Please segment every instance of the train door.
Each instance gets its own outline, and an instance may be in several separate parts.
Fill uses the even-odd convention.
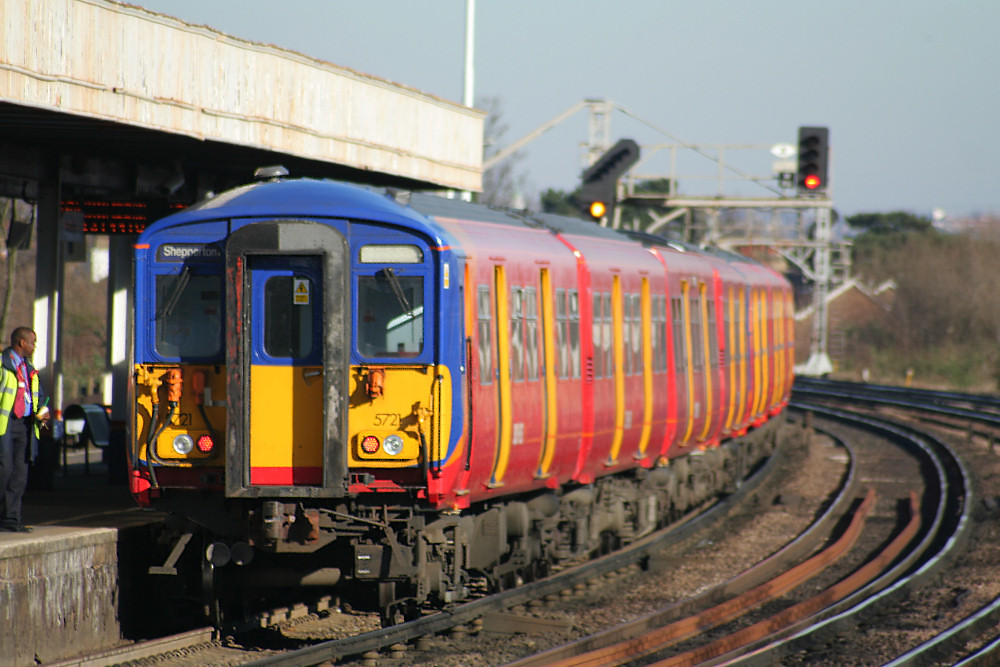
[[[671,309],[673,330],[674,374],[675,385],[672,393],[676,400],[677,436],[676,440],[683,446],[687,445],[692,425],[693,378],[689,362],[691,358],[688,311],[689,282],[685,279],[680,281],[678,293],[671,298]]]
[[[543,479],[549,476],[549,472],[555,452],[558,422],[557,368],[555,342],[556,338],[556,317],[553,311],[554,298],[549,269],[540,269],[540,291],[539,300],[541,320],[542,370],[544,377],[544,395],[543,442],[537,470],[535,474],[536,478]],[[565,317],[565,303],[561,301],[561,306]]]
[[[318,258],[299,256],[281,257],[251,257],[248,263],[251,332],[249,364],[249,461],[250,485],[320,485],[322,481],[323,421],[315,417],[322,414],[322,310],[319,306],[322,295],[321,269]]]
[[[513,438],[511,362],[510,351],[510,299],[508,289],[507,273],[504,266],[496,265],[494,271],[494,289],[496,340],[498,353],[497,358],[497,422],[499,426],[497,430],[496,455],[489,485],[492,488],[501,487],[509,465]]]
[[[264,489],[290,497],[343,496],[348,490],[346,439],[347,373],[350,336],[347,245],[344,236],[333,227],[309,222],[278,221],[250,224],[234,232],[227,247],[227,394],[227,496],[256,496]]]
[[[497,417],[500,406],[497,343],[497,319],[494,311],[496,302],[491,290],[491,283],[495,283],[495,269],[492,281],[486,282],[482,274],[475,286],[475,349],[472,354],[471,403],[474,408],[468,412],[470,439],[465,484],[470,480],[492,479],[496,471],[496,461],[498,453],[500,428]]]
[[[621,279],[619,275],[614,275],[612,279],[612,333],[611,340],[613,347],[614,407],[614,427],[612,443],[607,465],[616,465],[623,441],[625,425],[625,402],[624,331],[624,306]]]
[[[507,480],[509,485],[513,483],[522,484],[535,477],[545,444],[545,425],[546,398],[544,390],[543,363],[544,343],[541,339],[542,325],[539,303],[539,285],[535,281],[537,274],[523,272],[518,275],[510,275],[508,283],[509,306],[507,315],[509,322],[509,347],[504,351],[509,353],[511,389],[511,454]]]
[[[641,372],[643,392],[643,404],[642,427],[636,459],[641,459],[646,457],[652,429],[654,399],[653,394],[653,374],[654,370],[653,353],[653,333],[652,316],[653,308],[648,277],[642,277],[641,282],[641,291],[636,304],[640,310],[639,314],[633,317],[633,346],[637,338],[640,354]]]
[[[715,314],[713,300],[709,298],[708,283],[703,281],[699,285],[698,289],[697,318],[701,325],[700,338],[695,344],[700,346],[701,351],[698,355],[702,365],[702,395],[704,410],[702,429],[698,436],[698,442],[705,442],[709,436],[715,415],[716,408],[715,404],[716,384],[714,374],[717,356],[715,352]]]

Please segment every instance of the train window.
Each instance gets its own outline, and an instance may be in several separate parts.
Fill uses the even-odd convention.
[[[523,319],[523,291],[520,287],[512,286],[510,292],[510,366],[511,378],[516,382],[524,380],[524,364]]]
[[[156,309],[155,348],[160,355],[167,357],[212,357],[220,354],[222,341],[222,306],[223,296],[222,279],[220,275],[193,275],[189,272],[183,272],[179,275],[159,275],[156,279]]]
[[[480,384],[492,384],[493,368],[492,364],[493,356],[491,341],[492,317],[489,289],[488,285],[479,285],[477,297],[478,327],[477,331],[478,339],[479,371]]]
[[[569,317],[569,339],[571,372],[572,378],[577,379],[581,378],[580,347],[579,316],[579,309],[578,294],[576,290],[570,290],[567,294]]]
[[[624,293],[623,298],[622,336],[623,352],[622,358],[623,362],[623,374],[628,375],[634,373],[634,361],[632,353],[632,321],[633,317],[632,308],[632,295]]]
[[[728,291],[728,296],[723,295],[722,308],[723,322],[722,329],[725,345],[721,355],[722,362],[725,367],[729,365],[733,346],[731,312],[730,310],[732,301],[733,288],[731,286]]]
[[[632,305],[631,334],[632,356],[632,368],[634,373],[639,374],[643,374],[642,361],[642,346],[643,342],[642,333],[642,319],[641,294],[633,294],[631,297]]]
[[[667,359],[666,330],[667,325],[666,306],[666,295],[657,295],[655,298],[655,305],[653,317],[653,323],[654,331],[652,335],[652,340],[655,346],[656,352],[656,369],[660,371],[667,371]]]
[[[685,348],[683,303],[681,298],[674,297],[671,300],[673,319],[673,334],[675,358],[675,370],[679,373],[683,372],[686,368],[684,349]]]
[[[313,308],[309,305],[302,305],[294,303],[294,284],[306,278],[291,276],[275,276],[267,279],[264,286],[264,350],[270,357],[287,357],[300,358],[310,356],[313,344]],[[312,285],[310,291],[315,293],[316,287]]]
[[[525,287],[524,292],[525,349],[527,380],[537,380],[539,376],[538,339],[538,315],[537,292],[534,287]]]
[[[707,299],[707,323],[709,336],[709,366],[713,367],[717,367],[719,358],[718,351],[718,339],[715,324],[716,321],[714,299]]]
[[[703,346],[701,337],[702,333],[701,324],[701,310],[699,300],[699,293],[696,291],[691,294],[689,301],[689,313],[692,347],[692,368],[697,371],[703,368]]]
[[[602,378],[604,374],[604,358],[602,342],[603,319],[602,312],[602,299],[600,293],[594,293],[593,298],[592,331],[593,343],[594,371],[594,379]]]
[[[613,376],[615,371],[613,344],[613,316],[611,294],[605,292],[602,296],[603,310],[602,347],[604,358],[603,364],[604,364],[605,375],[609,377]]]
[[[650,295],[650,314],[649,331],[652,362],[652,368],[654,372],[661,370],[660,365],[661,349],[659,333],[662,328],[660,321],[660,307],[661,299],[660,295]]]
[[[560,379],[568,379],[570,370],[569,351],[569,324],[566,299],[566,291],[562,288],[556,288],[555,293],[556,329],[555,334],[556,338],[557,368],[557,374]]]
[[[359,253],[359,262],[364,263],[397,264],[423,263],[423,252],[419,247],[412,245],[379,245],[366,245],[361,247]]]
[[[424,326],[424,277],[399,275],[389,267],[373,275],[358,276],[358,315],[357,344],[359,353],[365,357],[414,357],[423,351]]]

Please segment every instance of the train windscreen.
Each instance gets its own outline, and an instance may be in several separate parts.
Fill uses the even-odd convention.
[[[358,277],[358,311],[359,319],[357,335],[358,352],[366,358],[391,357],[395,358],[417,356],[423,351],[424,325],[424,278],[419,276],[398,276],[391,268],[385,268],[374,275]]]
[[[159,275],[156,279],[156,313],[155,346],[158,353],[165,357],[189,357],[206,358],[216,356],[221,352],[222,338],[222,304],[223,296],[222,279],[220,275],[192,275],[188,270],[176,275]]]

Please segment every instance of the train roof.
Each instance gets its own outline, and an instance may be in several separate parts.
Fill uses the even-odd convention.
[[[149,226],[144,234],[153,233],[161,229],[195,222],[225,218],[250,218],[274,216],[318,216],[351,219],[364,219],[427,228],[427,219],[415,211],[402,206],[384,194],[368,188],[334,181],[306,179],[281,179],[261,182],[238,187],[197,203]]]
[[[625,230],[614,230],[583,219],[560,215],[497,208],[427,193],[368,187],[329,180],[280,178],[257,182],[232,189],[200,202],[150,225],[142,235],[149,235],[163,229],[207,220],[266,217],[275,215],[312,217],[321,213],[325,217],[385,222],[419,229],[438,237],[443,231],[433,221],[436,217],[461,221],[494,223],[518,227],[545,228],[555,233],[644,244],[715,257],[728,263],[743,263],[764,266],[752,258],[716,248],[694,246],[661,236]]]
[[[409,199],[409,205],[419,212],[432,217],[443,217],[466,221],[489,222],[520,227],[546,228],[554,232],[619,240],[627,240],[618,232],[582,219],[546,213],[491,207],[425,193],[413,193]]]

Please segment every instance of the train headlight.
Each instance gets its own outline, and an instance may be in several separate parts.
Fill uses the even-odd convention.
[[[364,453],[370,455],[377,453],[380,445],[378,438],[373,435],[368,435],[361,441],[361,448]]]
[[[188,455],[193,449],[195,444],[193,438],[187,434],[179,434],[173,439],[172,446],[175,452],[181,455]]]
[[[403,440],[400,436],[393,434],[386,436],[382,446],[383,450],[390,456],[396,456],[402,452],[404,444]]]

